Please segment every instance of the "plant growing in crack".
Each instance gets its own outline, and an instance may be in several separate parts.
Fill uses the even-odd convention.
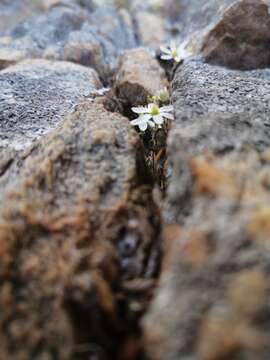
[[[138,126],[141,131],[145,131],[149,127],[155,130],[161,127],[167,120],[173,120],[174,118],[172,112],[174,107],[171,105],[161,107],[156,103],[151,103],[147,106],[133,107],[131,110],[140,116],[136,119],[131,121],[132,126]]]
[[[168,45],[166,46],[161,46],[160,49],[161,53],[160,58],[163,60],[171,61],[172,60],[177,64],[182,62],[186,59],[192,55],[192,46],[189,46],[186,41],[178,45],[173,41]]]
[[[147,155],[146,156],[147,163],[152,170],[153,175],[158,181],[161,189],[164,190],[166,186],[166,173],[167,168],[166,163],[167,159],[166,150],[166,140],[168,131],[170,127],[170,122],[174,120],[173,110],[173,106],[169,104],[170,102],[170,95],[167,89],[165,88],[156,93],[155,95],[149,98],[150,103],[146,106],[132,107],[132,111],[139,116],[130,122],[131,124],[138,127],[141,133],[145,146]]]
[[[146,106],[132,107],[132,111],[138,115],[138,117],[130,122],[134,126],[139,126],[140,131],[144,132],[149,128],[153,130],[161,129],[163,125],[164,126],[168,125],[168,120],[174,120],[173,109],[173,105],[167,105],[170,101],[170,95],[166,87],[155,94],[155,95],[149,98],[150,103]]]

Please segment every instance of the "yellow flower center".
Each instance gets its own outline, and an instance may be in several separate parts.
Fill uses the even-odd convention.
[[[160,113],[159,107],[155,104],[154,104],[151,109],[151,115],[153,116],[161,114]]]
[[[175,48],[176,49],[172,49],[172,56],[175,57],[177,56],[177,49]]]

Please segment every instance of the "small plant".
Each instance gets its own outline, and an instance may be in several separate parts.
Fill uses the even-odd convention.
[[[172,113],[173,111],[173,106],[169,105],[160,107],[157,103],[151,103],[146,106],[147,107],[142,106],[138,107],[134,107],[133,106],[132,111],[140,116],[136,119],[131,121],[132,126],[138,126],[141,131],[145,131],[148,127],[155,129],[160,128],[168,119],[173,121],[174,117]]]
[[[181,43],[180,45],[176,45],[176,43],[172,41],[169,45],[160,47],[161,53],[160,59],[169,61],[173,60],[175,63],[179,63],[183,61],[191,55],[191,53],[190,48],[189,50],[186,42]]]
[[[149,98],[150,102],[156,103],[159,104],[169,104],[170,100],[170,95],[168,90],[165,86],[165,88],[159,91],[153,96]]]

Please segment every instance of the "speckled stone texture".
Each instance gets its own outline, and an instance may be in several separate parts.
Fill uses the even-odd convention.
[[[154,259],[158,253],[158,242],[159,222],[156,210],[151,200],[151,188],[144,164],[139,137],[129,124],[128,120],[120,115],[107,112],[99,101],[90,100],[78,106],[76,112],[66,118],[58,129],[43,137],[21,161],[20,166],[13,163],[9,164],[2,175],[17,171],[17,176],[10,176],[1,195],[0,220],[0,253],[1,257],[0,274],[0,349],[1,359],[11,360],[46,359],[73,359],[83,357],[95,356],[99,359],[114,357],[117,348],[123,339],[121,333],[127,334],[129,329],[148,303],[156,271]]]
[[[42,7],[42,0],[11,0],[13,1],[5,0],[0,0],[0,34],[4,30],[15,25],[20,21],[23,20],[29,16],[33,15],[36,11],[37,13],[41,11]]]
[[[269,49],[270,33],[270,17],[269,13],[270,1],[256,0],[240,0],[234,2],[224,13],[221,19],[209,32],[203,42],[202,49],[202,54],[208,63],[224,66],[235,69],[240,69],[245,70],[269,67],[270,63],[270,53]]]
[[[270,145],[270,98],[269,94],[270,88],[270,73],[268,69],[245,72],[230,70],[205,64],[198,60],[193,60],[179,67],[176,73],[173,84],[173,97],[176,119],[172,130],[169,136],[169,149],[173,169],[175,176],[170,182],[168,197],[170,203],[169,210],[166,216],[170,219],[179,221],[185,212],[184,208],[189,206],[185,199],[191,195],[186,191],[186,186],[191,180],[187,172],[183,171],[186,165],[186,159],[191,155],[195,155],[209,151],[219,154],[239,149],[246,146],[262,150]],[[179,187],[179,179],[182,185]]]
[[[56,62],[45,60],[30,60],[10,67],[0,72],[0,148],[7,145],[16,149],[22,149],[30,145],[33,141],[57,126],[65,114],[71,112],[74,108],[82,99],[101,86],[97,73],[92,69],[79,65],[66,62]]]
[[[115,92],[120,101],[129,109],[133,106],[144,105],[148,103],[150,97],[155,95],[159,91],[168,86],[168,81],[166,77],[165,72],[156,59],[144,48],[136,48],[138,49],[128,50],[121,55],[119,63],[119,68],[117,72],[114,87]]]
[[[164,208],[164,216],[168,223],[164,228],[164,255],[160,286],[158,290],[151,309],[145,319],[145,342],[149,358],[155,360],[163,359],[174,360],[181,359],[198,360],[243,359],[247,360],[256,359],[265,360],[269,357],[270,313],[269,302],[270,250],[268,242],[270,234],[269,188],[270,170],[269,103],[270,73],[268,69],[243,72],[204,64],[199,60],[192,60],[177,68],[173,84],[173,101],[175,109],[175,120],[169,137],[168,148],[172,174],[169,179],[167,196]]]
[[[118,63],[118,56],[121,51],[125,49],[134,47],[136,42],[131,20],[127,12],[117,12],[113,7],[107,6],[98,7],[91,11],[85,7],[81,7],[75,3],[71,6],[60,3],[50,7],[47,11],[39,15],[35,15],[19,23],[15,26],[7,30],[0,38],[0,67],[4,67],[23,59],[36,58],[41,58],[57,60],[66,60],[75,62],[84,65],[90,66],[96,69],[103,80],[108,82]]]
[[[270,202],[270,161],[269,148],[264,152],[260,153],[254,150],[234,151],[230,153],[216,156],[212,154],[190,157],[185,172],[189,171],[191,176],[188,185],[192,198],[192,209],[182,227],[176,225],[168,227],[166,241],[164,245],[165,254],[160,285],[151,309],[145,318],[145,342],[149,358],[155,360],[176,360],[180,359],[199,360],[242,359],[249,360],[256,359],[265,360],[269,358],[270,314],[269,298],[270,256],[269,240]],[[185,186],[178,178],[178,187]],[[184,201],[178,203],[179,210]]]
[[[183,0],[177,1],[171,0],[169,3],[169,8],[171,23],[176,34],[176,41],[187,41],[194,54],[202,54],[208,63],[229,67],[227,68],[246,70],[251,69],[264,68],[269,66],[269,35],[270,25],[269,8],[270,4],[269,0],[223,0],[219,1],[213,0]]]

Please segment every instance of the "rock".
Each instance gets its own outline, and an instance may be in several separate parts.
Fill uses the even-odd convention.
[[[1,90],[0,113],[0,147],[9,145],[14,148],[19,149],[24,148],[32,143],[36,139],[56,127],[62,119],[63,115],[73,110],[74,106],[93,91],[101,86],[97,75],[94,70],[78,65],[66,62],[56,62],[45,60],[29,60],[8,68],[0,72],[0,86]]]
[[[213,27],[204,40],[202,49],[202,53],[207,62],[231,68],[244,70],[269,67],[270,63],[270,53],[269,48],[270,34],[269,36],[270,25],[269,8],[270,4],[260,0],[241,0],[236,2],[225,12],[221,20]]]
[[[168,181],[167,197],[165,201],[164,214],[168,230],[164,232],[164,255],[160,285],[151,309],[145,319],[145,341],[148,357],[153,360],[166,359],[212,360],[229,359],[269,359],[270,348],[266,340],[269,336],[270,308],[268,303],[270,254],[268,239],[270,234],[269,221],[270,174],[269,99],[270,75],[269,69],[242,72],[205,64],[198,60],[189,60],[176,70],[173,86],[173,98],[175,117],[168,143],[169,158],[172,174]]]
[[[13,26],[20,21],[26,18],[30,15],[41,10],[41,0],[18,0],[6,1],[4,0],[0,2],[0,32],[8,28]]]
[[[168,192],[170,205],[167,215],[169,219],[179,221],[183,214],[182,208],[186,203],[184,199],[191,196],[186,191],[185,185],[192,181],[183,170],[186,166],[186,160],[189,156],[203,153],[209,151],[219,154],[251,146],[259,150],[263,150],[270,145],[270,117],[269,109],[270,73],[269,69],[248,71],[246,72],[230,70],[205,64],[197,60],[192,60],[177,69],[173,85],[173,99],[176,119],[169,138],[169,150],[175,178],[171,180]],[[178,186],[181,178],[182,186]]]
[[[108,6],[99,7],[91,12],[87,7],[80,7],[74,3],[73,6],[61,4],[49,7],[48,11],[37,16],[32,17],[22,22],[5,32],[4,36],[0,37],[0,63],[3,67],[15,63],[18,59],[33,58],[42,58],[54,60],[66,60],[89,66],[95,68],[104,81],[108,82],[118,64],[118,56],[121,51],[136,46],[135,36],[126,16],[119,12]]]
[[[268,339],[270,319],[269,292],[269,279],[270,253],[269,242],[270,230],[269,226],[270,214],[269,202],[270,198],[269,185],[270,173],[269,148],[263,154],[254,150],[233,151],[227,154],[215,155],[202,155],[190,158],[187,168],[191,175],[189,190],[192,195],[192,210],[167,251],[163,264],[160,286],[150,311],[145,320],[145,341],[149,358],[156,360],[165,358],[169,360],[184,359],[196,360],[245,359],[256,359],[265,360],[269,358],[270,350]],[[179,180],[179,188],[183,185]]]
[[[75,7],[79,6],[88,10],[92,11],[94,7],[94,4],[92,0],[42,0],[42,7],[43,11],[47,11],[51,8],[57,6],[67,6],[73,8],[77,8]]]
[[[270,37],[269,34],[270,25],[269,10],[270,2],[261,0],[244,0],[200,1],[194,0],[192,1],[182,0],[178,2],[171,1],[178,4],[178,14],[176,18],[179,35],[179,40],[183,41],[188,39],[188,43],[192,47],[195,54],[201,54],[208,63],[228,67],[228,68],[245,70],[268,67],[270,56],[268,46]]]
[[[0,352],[3,359],[70,359],[95,357],[99,359],[113,357],[122,339],[122,333],[127,333],[147,304],[152,288],[157,264],[158,244],[159,219],[151,198],[151,186],[146,174],[139,137],[131,127],[128,120],[120,115],[106,112],[100,102],[89,100],[78,106],[76,111],[64,119],[58,128],[42,138],[25,158],[17,169],[17,176],[10,179],[1,195],[0,218],[0,251],[1,255],[0,276]]]
[[[149,100],[149,96],[153,96],[157,92],[167,86],[168,82],[164,71],[159,64],[156,59],[153,58],[148,51],[143,48],[139,48],[127,51],[120,57],[120,65],[116,75],[115,88],[115,92],[118,98],[128,107],[146,104]]]
[[[193,38],[196,34],[201,40],[202,35],[210,28],[212,27],[214,23],[217,23],[222,16],[226,8],[237,0],[222,0],[218,1],[214,0],[167,0],[167,12],[170,19],[178,33],[181,40],[183,40],[189,37]]]
[[[141,43],[146,46],[150,48],[150,49],[159,50],[160,46],[166,41],[167,35],[165,28],[165,23],[164,19],[160,15],[149,12],[143,11],[135,13],[134,17],[135,17],[137,28],[138,35]]]

